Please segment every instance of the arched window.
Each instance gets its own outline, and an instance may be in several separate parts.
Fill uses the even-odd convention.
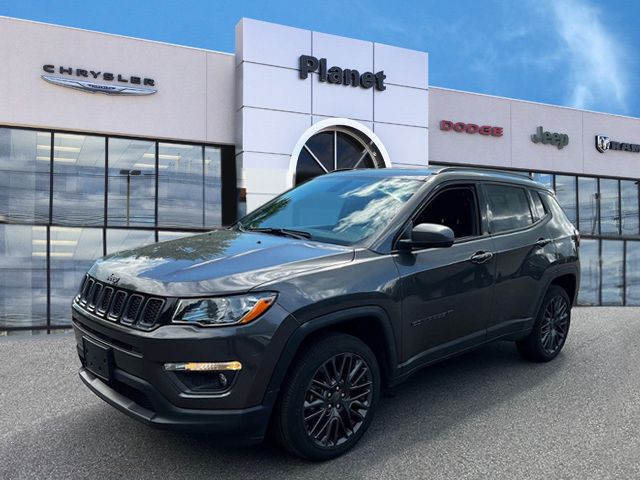
[[[347,126],[333,126],[322,130],[308,139],[301,150],[297,160],[295,175],[295,184],[297,185],[319,175],[339,169],[370,168],[385,168],[385,163],[380,152],[372,140],[368,138],[361,132]]]

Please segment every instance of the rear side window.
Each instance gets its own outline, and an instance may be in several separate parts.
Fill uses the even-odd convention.
[[[488,210],[491,232],[497,233],[527,227],[533,223],[533,220],[528,199],[524,188],[492,184],[485,184],[485,191],[487,198]]]
[[[534,213],[537,219],[541,219],[545,217],[546,213],[545,208],[541,199],[539,192],[533,190],[530,191],[533,203],[533,207]]]

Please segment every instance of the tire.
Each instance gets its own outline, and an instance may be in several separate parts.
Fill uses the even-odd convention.
[[[316,461],[328,460],[343,454],[357,443],[370,425],[379,400],[381,382],[379,368],[375,355],[367,345],[357,338],[346,334],[333,333],[322,337],[307,346],[296,359],[294,367],[283,384],[280,400],[276,408],[274,426],[276,437],[289,452],[306,459]]]
[[[564,289],[556,285],[551,285],[543,300],[531,333],[524,339],[516,342],[519,352],[525,359],[535,362],[547,362],[553,360],[561,351],[566,341],[569,331],[571,316],[571,302],[567,293]]]

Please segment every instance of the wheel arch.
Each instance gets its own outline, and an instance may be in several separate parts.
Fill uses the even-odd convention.
[[[277,363],[268,386],[267,393],[279,390],[297,355],[301,352],[305,345],[329,332],[339,332],[353,335],[367,344],[371,349],[378,360],[383,381],[383,385],[388,384],[395,375],[398,363],[398,354],[396,346],[396,340],[389,316],[383,308],[376,306],[364,306],[351,308],[317,317],[302,324],[290,337]]]
[[[564,273],[553,278],[549,286],[556,285],[562,288],[566,291],[568,295],[572,305],[576,303],[578,283],[577,275],[573,273]]]

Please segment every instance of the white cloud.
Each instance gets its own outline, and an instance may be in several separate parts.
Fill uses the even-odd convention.
[[[553,14],[554,25],[564,45],[562,56],[568,70],[570,85],[567,103],[578,108],[601,109],[610,110],[613,105],[623,111],[627,111],[628,101],[628,76],[624,59],[624,48],[611,33],[607,24],[607,11],[603,12],[583,0],[547,0],[545,10]]]

